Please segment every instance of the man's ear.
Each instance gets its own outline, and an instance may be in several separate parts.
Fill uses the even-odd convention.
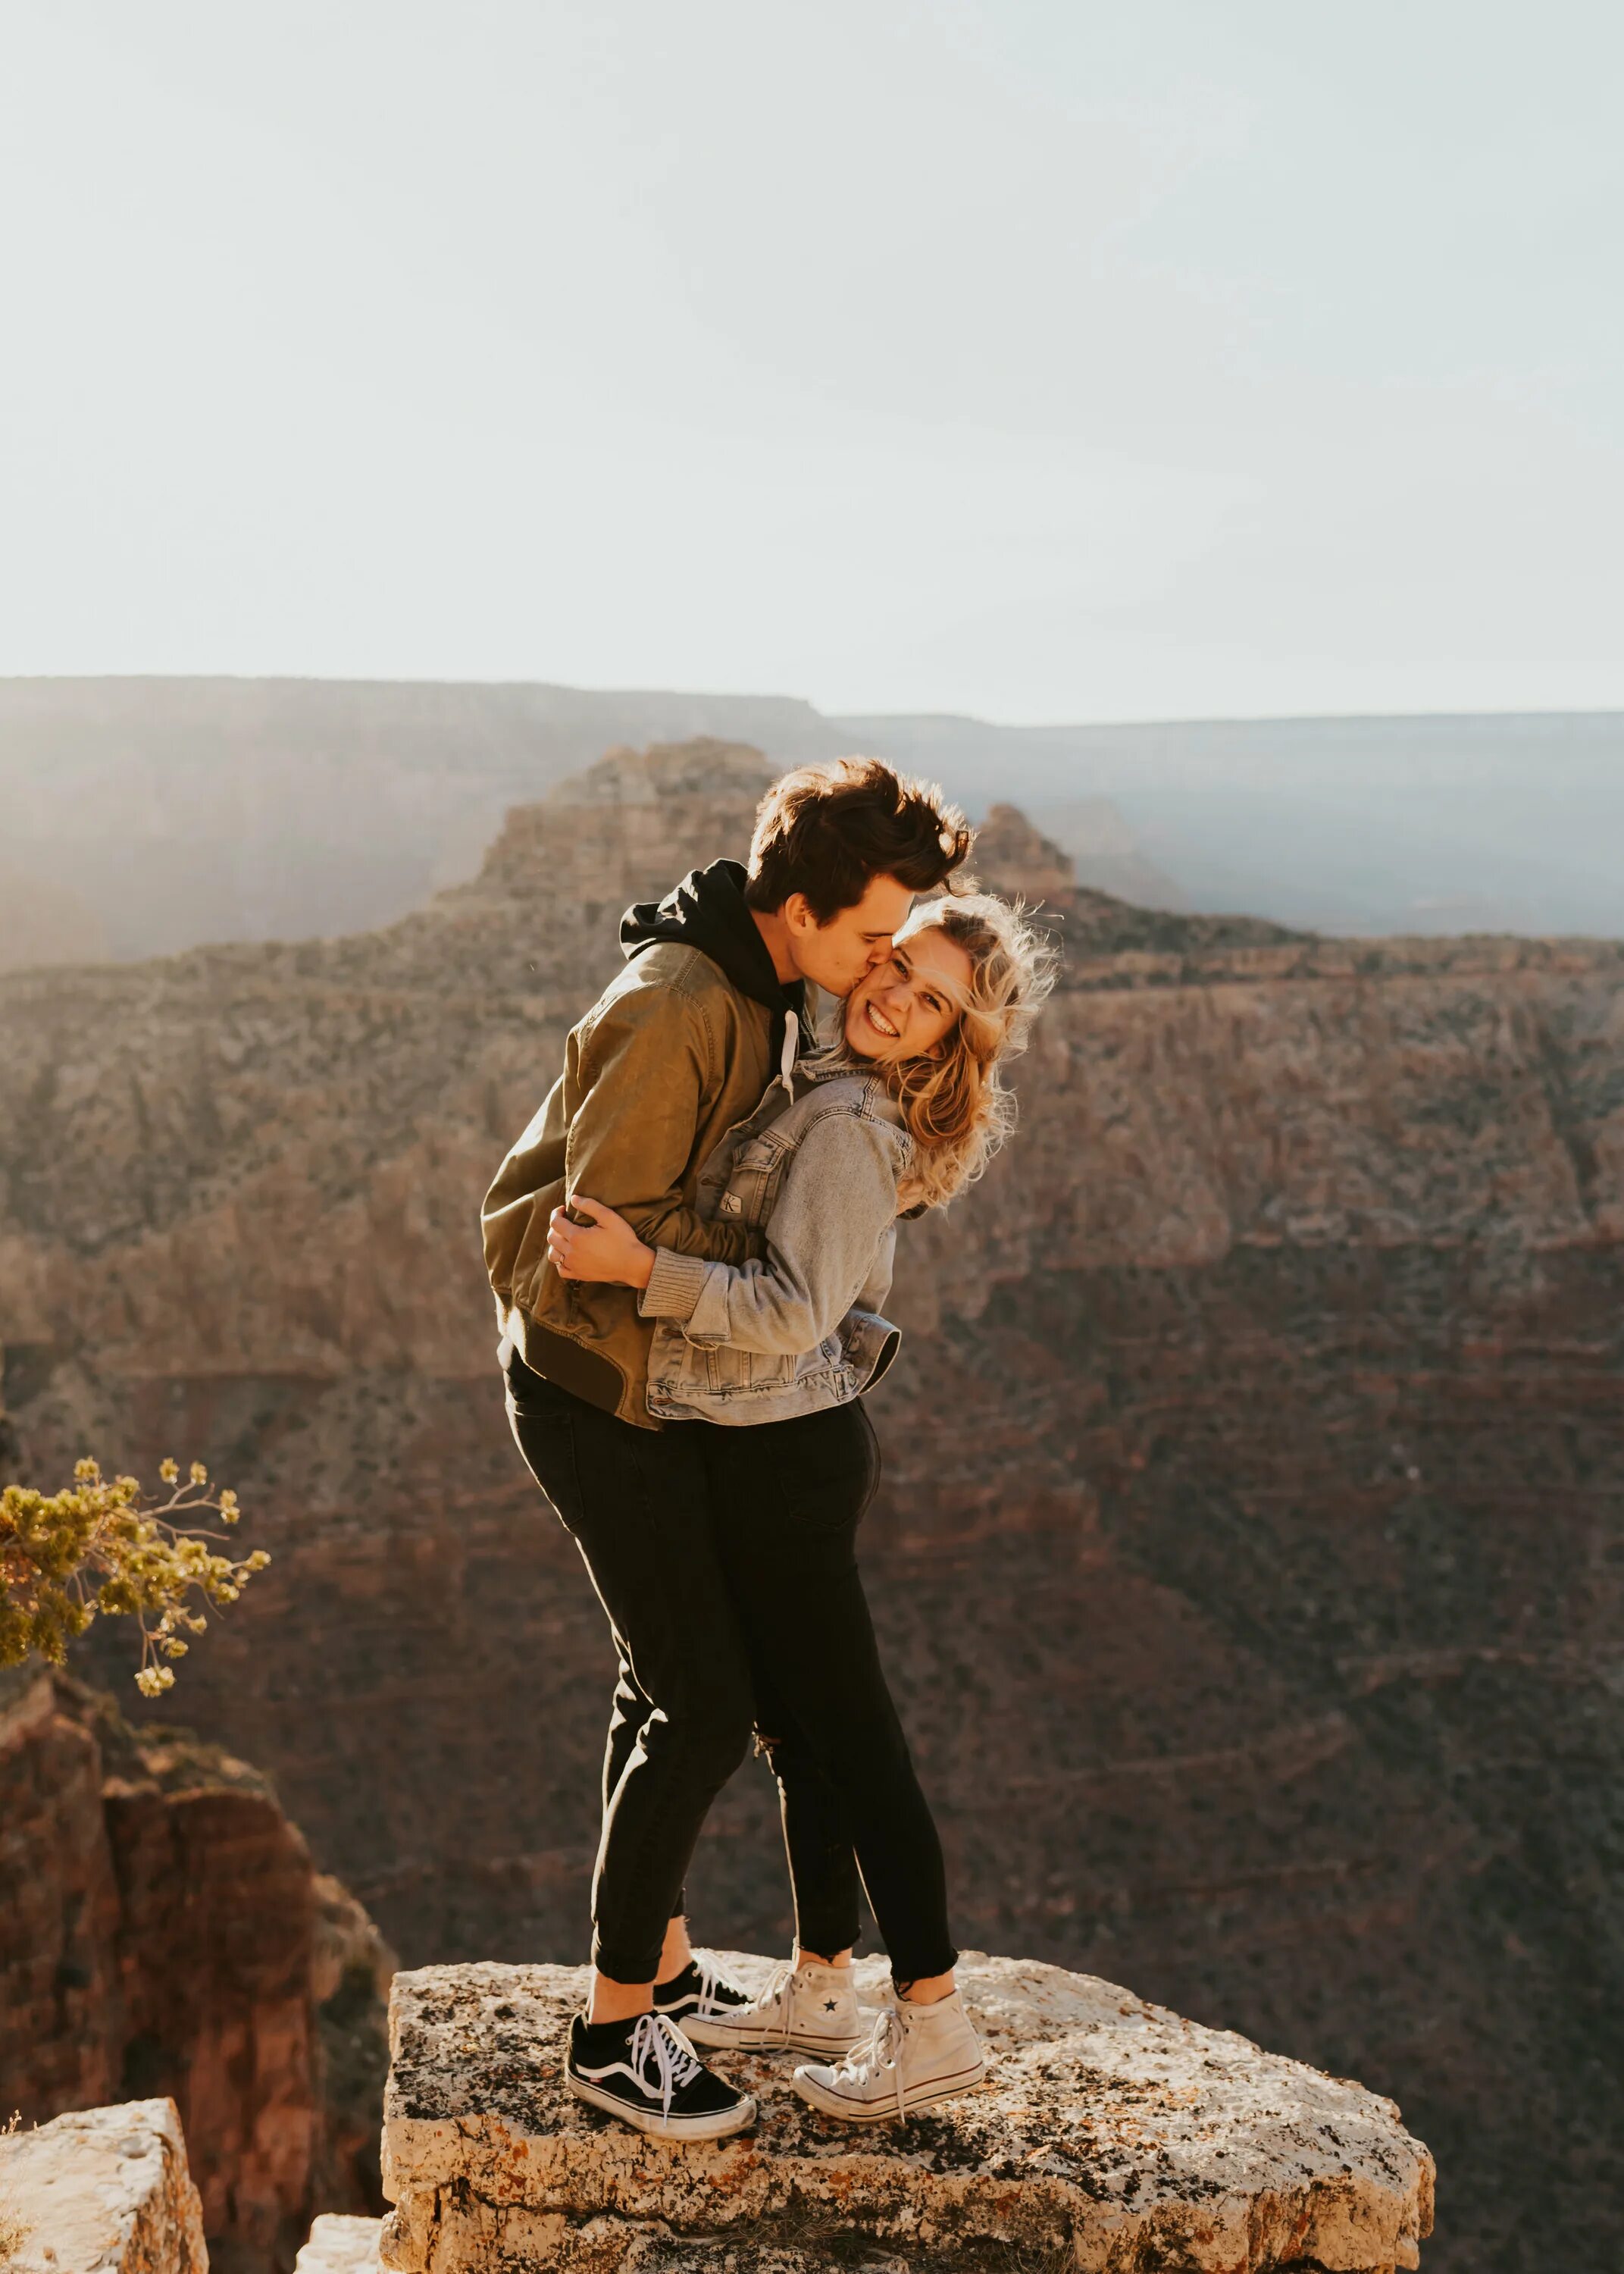
[[[818,927],[807,897],[802,892],[790,893],[778,912],[781,919],[792,933],[803,934]]]

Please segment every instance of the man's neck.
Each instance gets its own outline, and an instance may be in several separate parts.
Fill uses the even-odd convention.
[[[778,912],[766,912],[752,907],[749,912],[772,960],[775,974],[781,984],[787,986],[799,981],[801,975],[790,953],[788,928]]]

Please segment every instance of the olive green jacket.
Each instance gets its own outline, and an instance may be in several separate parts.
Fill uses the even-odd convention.
[[[661,938],[635,955],[568,1038],[564,1072],[499,1171],[481,1209],[485,1253],[503,1338],[529,1365],[565,1389],[642,1427],[660,1427],[647,1406],[648,1365],[656,1321],[641,1317],[635,1289],[561,1280],[546,1258],[548,1219],[568,1193],[581,1193],[620,1210],[650,1245],[735,1264],[762,1254],[761,1233],[744,1224],[702,1221],[695,1206],[700,1171],[721,1138],[755,1110],[780,1066],[777,1032],[787,1024],[782,1057],[793,1065],[796,1027],[740,990],[704,953]]]

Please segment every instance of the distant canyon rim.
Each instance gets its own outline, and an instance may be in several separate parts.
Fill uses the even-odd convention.
[[[472,877],[508,806],[530,802],[611,748],[710,735],[756,744],[779,766],[865,749],[941,780],[975,813],[1012,799],[1073,857],[1079,883],[1149,907],[1243,912],[1343,934],[1624,934],[1624,712],[1008,725],[950,715],[831,716],[798,697],[509,683],[139,677],[0,680],[0,968],[147,957],[209,942],[347,935],[400,918],[440,888]]]

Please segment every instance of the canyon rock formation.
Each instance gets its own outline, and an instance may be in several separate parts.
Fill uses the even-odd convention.
[[[1624,834],[1624,713],[1348,718],[1009,727],[953,715],[831,717],[797,698],[510,683],[150,677],[0,678],[0,968],[169,953],[203,942],[351,933],[395,920],[440,887],[472,875],[507,807],[536,797],[613,744],[711,735],[758,743],[781,766],[862,749],[940,781],[973,810],[1013,799],[1065,847],[1086,884],[1148,907],[1242,909],[1348,932],[1624,932],[1624,875],[1606,847]]]
[[[1434,2168],[1390,2101],[1155,2007],[1113,1984],[1049,1967],[967,1953],[960,1970],[964,1996],[994,2065],[984,2086],[902,2124],[853,2127],[812,2112],[792,2090],[793,2055],[728,2056],[726,2066],[761,2111],[750,2132],[719,2142],[680,2144],[641,2135],[580,2105],[562,2086],[559,2059],[563,2029],[587,1988],[587,1969],[541,1965],[439,1967],[396,1977],[390,2012],[391,2068],[384,2132],[384,2188],[395,2207],[383,2228],[380,2259],[392,2274],[474,2274],[496,2263],[521,2274],[658,2274],[703,2260],[751,2274],[810,2274],[877,2253],[883,2265],[950,2273],[1063,2264],[1100,2274],[1163,2266],[1214,2274],[1297,2267],[1383,2274],[1416,2267],[1432,2223]],[[768,1961],[730,1952],[727,1969],[754,1990],[769,1978]],[[859,1993],[878,2005],[882,1961],[860,1967]],[[838,2235],[842,2250],[819,2248],[819,2229]]]
[[[31,2124],[132,2094],[155,2106],[177,2103],[216,2266],[259,2274],[288,2263],[313,2204],[365,2211],[374,2203],[384,2062],[383,2001],[392,1965],[370,1921],[339,1884],[315,1872],[307,1848],[260,1775],[214,1748],[165,1728],[129,1729],[109,1700],[73,1682],[26,1669],[0,1679],[0,2105]],[[51,2135],[78,2142],[66,2114]]]
[[[41,2126],[0,2137],[0,2258],[9,2274],[209,2274],[199,2197],[188,2170],[186,2146],[173,2101],[159,2098],[69,2112]]]
[[[987,874],[1041,892],[1067,943],[1065,977],[1021,1072],[1022,1133],[971,1197],[898,1242],[903,1359],[873,1401],[888,1471],[865,1549],[879,1624],[948,1849],[961,1939],[1079,1969],[1395,2095],[1446,2172],[1432,2267],[1611,2266],[1623,2230],[1624,1917],[1620,1914],[1624,1311],[1624,950],[1592,940],[1327,940],[1245,921],[1139,910],[1065,885],[1064,856],[1008,814],[988,833]],[[31,1480],[57,1481],[82,1449],[150,1478],[163,1455],[200,1456],[244,1497],[244,1538],[275,1561],[186,1662],[185,1714],[273,1773],[289,1811],[408,1960],[531,1960],[581,1949],[609,1655],[580,1563],[506,1437],[475,1218],[487,1177],[553,1078],[564,1032],[613,967],[619,910],[718,850],[741,851],[766,766],[748,749],[717,744],[613,757],[509,819],[478,877],[381,932],[300,945],[214,948],[140,967],[14,975],[0,987],[0,1329],[9,1419]],[[771,1949],[789,1926],[770,1787],[753,1766],[718,1805],[691,1883],[701,1935]],[[110,1625],[95,1662],[131,1696]]]
[[[295,2259],[294,2274],[377,2274],[381,2220],[375,2217],[339,2214],[321,2214],[312,2223],[311,2233]]]
[[[772,749],[782,764],[840,753],[850,741],[808,704],[790,698],[602,691],[538,685],[153,677],[77,679],[0,678],[0,968],[169,953],[199,942],[355,932],[415,908],[437,887],[474,872],[508,806],[535,796],[619,742],[706,734],[744,734]]]

